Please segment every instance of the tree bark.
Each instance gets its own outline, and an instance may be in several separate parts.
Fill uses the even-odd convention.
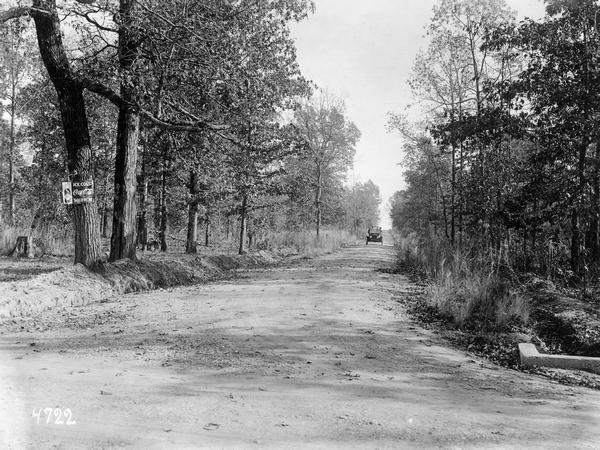
[[[591,257],[595,264],[600,263],[600,158],[600,142],[597,142],[595,150],[595,158],[594,169],[592,177],[592,193],[591,200],[592,204],[588,245],[590,249]]]
[[[144,149],[142,155],[142,162],[140,178],[141,189],[140,198],[140,214],[138,218],[138,231],[137,229],[138,244],[143,252],[147,249],[148,239],[147,210],[148,188],[148,182],[147,169],[146,165],[147,153],[146,149],[147,143],[145,139],[144,144]]]
[[[161,251],[165,252],[169,249],[166,240],[168,225],[167,191],[167,181],[169,166],[169,156],[168,158],[169,150],[168,144],[166,141],[163,148],[160,192],[160,206],[158,222],[159,224],[159,238]]]
[[[456,170],[456,150],[454,145],[451,145],[452,156],[451,177],[451,229],[450,238],[452,247],[456,246],[455,245],[456,231]]]
[[[138,133],[139,129],[139,115],[127,106],[120,108],[117,133],[117,148],[115,166],[114,201],[110,261],[126,258],[136,259],[136,205],[135,201]]]
[[[101,232],[102,238],[107,238],[108,236],[108,224],[109,216],[108,207],[108,203],[106,200],[103,205],[102,211],[101,222]]]
[[[240,231],[239,248],[238,252],[240,255],[245,253],[245,244],[247,220],[247,200],[248,200],[246,195],[244,195],[242,202],[240,216]]]
[[[15,205],[14,196],[14,183],[15,181],[14,172],[15,140],[15,124],[16,102],[16,84],[14,80],[12,80],[10,116],[10,131],[9,154],[9,191],[8,224],[13,227],[14,223]]]
[[[317,238],[319,237],[322,219],[322,172],[320,166],[317,169],[317,184],[315,196],[316,216],[316,234]]]
[[[190,203],[189,208],[188,225],[187,232],[186,249],[186,253],[191,254],[197,253],[197,240],[198,218],[198,207],[197,203]]]
[[[205,246],[207,247],[209,246],[210,228],[211,223],[210,222],[210,211],[207,206],[205,216]]]
[[[580,239],[579,216],[576,205],[571,209],[571,268],[574,273],[578,276],[580,275]]]
[[[92,180],[93,169],[92,164],[92,153],[86,112],[82,88],[73,76],[62,40],[59,20],[54,0],[34,0],[33,6],[43,12],[31,11],[35,23],[40,54],[53,84],[56,89],[63,127],[67,154],[67,164],[69,173],[74,181]],[[100,241],[96,203],[94,198],[91,203],[73,205],[73,217],[75,232],[75,263],[81,263],[87,267],[94,268],[101,260]]]
[[[195,169],[190,170],[189,191],[191,199],[188,208],[188,221],[186,245],[186,253],[192,254],[197,252],[197,235],[198,221],[197,176]]]
[[[136,259],[136,197],[137,180],[136,176],[140,118],[138,110],[133,106],[136,102],[135,88],[130,79],[130,71],[133,67],[137,58],[139,39],[135,30],[135,0],[120,0],[119,48],[119,60],[121,80],[120,90],[124,103],[120,105],[117,132],[117,146],[115,164],[113,224],[111,242],[110,261],[126,258]]]

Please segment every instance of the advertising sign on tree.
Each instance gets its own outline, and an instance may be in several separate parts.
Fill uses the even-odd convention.
[[[72,182],[73,192],[72,190],[73,200],[73,204],[91,203],[93,199],[93,180],[87,180],[83,181],[76,181]]]
[[[65,182],[62,182],[62,203],[65,204],[69,204],[67,205],[73,204],[72,185],[73,184],[69,181]]]

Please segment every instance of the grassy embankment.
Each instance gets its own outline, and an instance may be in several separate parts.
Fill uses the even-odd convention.
[[[597,306],[577,297],[577,289],[565,287],[558,289],[552,281],[532,273],[522,274],[515,270],[505,250],[483,252],[475,247],[459,252],[451,248],[445,240],[432,237],[421,239],[414,233],[398,237],[396,247],[398,269],[419,280],[422,287],[421,296],[401,299],[411,314],[423,323],[436,327],[451,341],[460,347],[505,366],[519,368],[517,343],[528,341],[535,343],[543,352],[600,356],[600,319]],[[537,371],[565,382],[599,387],[599,380],[590,381],[585,375],[575,377],[546,369]]]
[[[501,252],[492,252],[485,254],[472,251],[459,252],[451,248],[444,240],[432,238],[421,241],[416,234],[402,236],[397,240],[398,263],[418,272],[427,281],[425,298],[428,306],[450,321],[459,329],[474,329],[490,332],[503,332],[515,326],[527,324],[530,317],[530,306],[528,301],[506,276],[506,259]]]
[[[155,252],[140,252],[137,261],[125,260],[103,264],[99,271],[94,273],[79,265],[74,266],[70,257],[60,258],[35,258],[31,260],[7,258],[0,260],[0,317],[10,317],[34,314],[46,308],[76,306],[98,301],[113,295],[152,289],[167,288],[204,282],[229,276],[230,270],[266,266],[290,257],[309,257],[331,252],[355,240],[348,233],[326,229],[318,240],[311,232],[265,233],[257,237],[248,254],[236,255],[236,242],[221,242],[215,247],[200,247],[198,253],[193,255],[185,255],[179,238],[172,239],[173,249],[167,253]],[[21,230],[10,229],[0,235],[1,250],[4,255],[10,253],[14,247],[17,236],[21,235]],[[68,238],[37,236],[52,244],[54,249],[64,249],[68,247]]]

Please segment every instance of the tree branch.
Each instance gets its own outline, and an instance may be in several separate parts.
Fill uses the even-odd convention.
[[[32,7],[13,7],[8,9],[4,11],[0,11],[0,25],[8,21],[16,18],[25,16],[30,15],[33,13],[44,14],[49,15],[52,13],[49,11]]]
[[[12,19],[24,16],[29,15],[29,7],[14,7],[4,11],[0,11],[0,23],[6,22]]]
[[[134,104],[129,105],[139,110],[140,116],[146,119],[156,126],[172,131],[197,133],[208,130],[214,132],[219,136],[237,145],[243,146],[236,138],[222,134],[221,132],[229,129],[230,125],[218,124],[212,124],[194,116],[197,119],[191,122],[175,121],[160,118],[148,111]],[[109,87],[101,83],[96,82],[89,79],[84,78],[79,80],[82,87],[105,98],[118,107],[127,105],[124,99],[117,93]]]
[[[118,33],[118,29],[109,27],[101,24],[96,20],[91,17],[90,18],[90,13],[96,13],[96,11],[92,11],[80,12],[74,10],[73,13],[74,14],[85,19],[87,21],[99,29],[107,32]]]

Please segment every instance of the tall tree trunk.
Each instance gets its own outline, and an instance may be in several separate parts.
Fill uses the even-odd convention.
[[[108,167],[105,167],[103,183],[103,201],[102,214],[100,219],[101,231],[102,238],[107,238],[109,230],[109,215],[110,207],[109,209],[110,201],[109,191],[110,177],[110,171]],[[105,147],[104,157],[107,162],[111,160],[111,151],[109,146]]]
[[[168,148],[165,143],[165,148],[163,156],[163,168],[161,176],[161,190],[160,199],[161,201],[159,215],[159,238],[161,251],[166,252],[168,248],[166,238],[168,226],[167,190],[167,177],[168,163],[167,158]]]
[[[576,205],[571,209],[571,269],[578,277],[580,274],[580,247],[581,243],[580,239],[579,216]]]
[[[583,265],[581,248],[582,240],[582,233],[580,224],[581,218],[582,204],[586,183],[585,171],[588,143],[585,139],[580,145],[578,159],[578,185],[576,188],[571,214],[571,267],[576,276],[580,278],[584,274],[582,273]]]
[[[188,208],[188,221],[186,245],[186,253],[191,254],[197,252],[197,235],[198,221],[197,176],[195,169],[191,169],[190,172],[189,187],[189,191],[191,199]]]
[[[149,184],[147,173],[147,139],[144,139],[144,145],[142,155],[142,161],[140,179],[141,190],[140,195],[140,213],[138,219],[138,231],[137,229],[138,244],[143,252],[147,249],[148,239],[147,209],[148,193],[148,182]]]
[[[124,102],[119,108],[119,114],[117,130],[117,147],[115,165],[113,225],[112,230],[110,260],[112,261],[124,258],[136,259],[136,189],[137,149],[139,138],[140,116],[135,106],[136,100],[134,90],[130,78],[130,71],[133,67],[137,58],[139,42],[135,25],[135,0],[120,0],[120,7],[119,42],[118,40],[120,74],[122,79],[120,89]]]
[[[9,194],[8,217],[8,224],[12,226],[14,223],[15,208],[14,193],[14,184],[15,180],[14,173],[15,143],[15,125],[16,103],[16,83],[13,79],[12,85],[11,96],[10,119],[10,131],[9,154]]]
[[[108,230],[109,214],[108,201],[105,201],[103,205],[103,210],[101,220],[102,237],[105,238],[109,237],[108,236]]]
[[[456,215],[455,211],[456,209],[455,205],[456,201],[456,152],[455,147],[453,144],[451,147],[452,154],[451,181],[451,227],[450,238],[451,244],[454,248],[455,243],[456,231]]]
[[[205,217],[205,246],[207,247],[209,246],[210,228],[211,223],[210,220],[210,211],[208,207],[206,208]]]
[[[240,231],[239,248],[238,253],[241,254],[245,253],[245,240],[246,236],[247,218],[247,200],[248,200],[246,195],[244,195],[242,202],[240,216]]]
[[[458,247],[461,251],[463,244],[463,222],[464,212],[463,207],[464,195],[463,184],[464,162],[464,153],[463,142],[461,141],[459,145],[460,149],[459,156],[460,161],[459,163],[458,186],[458,209],[459,207],[458,218],[459,222],[458,227]]]
[[[316,170],[318,171],[317,176],[317,184],[315,196],[316,216],[316,235],[318,239],[320,233],[322,218],[322,172],[320,167]]]
[[[588,246],[589,246],[592,259],[596,264],[600,263],[600,158],[600,142],[597,142],[595,150],[595,162],[592,181],[592,194],[591,198],[592,206],[590,225]]]
[[[161,184],[160,183],[158,191],[154,197],[154,202],[153,223],[153,227],[155,232],[160,229],[160,222],[162,206],[163,201],[162,198],[162,189],[160,189]]]
[[[191,254],[197,253],[197,241],[198,219],[198,207],[197,203],[190,203],[189,207],[188,222],[187,232],[186,249],[186,253]]]
[[[137,151],[139,124],[139,115],[128,106],[120,107],[117,134],[117,149],[115,163],[115,174],[113,220],[111,242],[110,261],[126,258],[136,259],[136,183]]]
[[[93,175],[92,155],[86,110],[81,86],[73,77],[63,44],[59,20],[54,0],[34,0],[33,5],[38,11],[32,10],[31,15],[35,21],[38,43],[42,59],[57,93],[64,133],[69,173],[74,181],[91,180]],[[98,212],[95,201],[73,205],[73,217],[75,232],[75,263],[80,263],[90,268],[95,268],[101,259],[101,249],[98,222]]]
[[[148,239],[147,207],[148,189],[148,180],[146,175],[144,175],[141,185],[142,185],[142,189],[140,197],[140,202],[141,208],[140,214],[138,218],[138,244],[143,252],[147,249]]]

